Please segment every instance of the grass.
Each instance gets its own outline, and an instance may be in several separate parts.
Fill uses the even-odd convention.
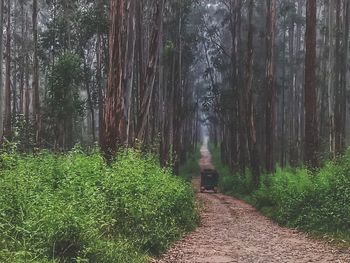
[[[234,174],[226,167],[221,164],[220,157],[220,153],[218,149],[213,149],[212,152],[215,165],[220,175],[220,187],[221,191],[247,201],[252,204],[266,215],[285,226],[299,229],[319,237],[327,237],[327,239],[335,239],[345,244],[349,244],[350,238],[350,151],[340,158],[335,161],[330,161],[316,173],[311,173],[304,168],[293,169],[289,168],[277,168],[275,174],[265,174],[261,176],[258,189],[255,188],[249,171],[243,176]]]
[[[46,151],[36,156],[5,153],[0,154],[0,262],[8,263],[19,262],[43,263],[52,262],[89,262],[94,263],[147,262],[150,255],[159,255],[173,242],[186,232],[194,229],[198,221],[192,189],[184,180],[173,176],[169,170],[161,168],[155,158],[149,155],[145,156],[134,150],[126,150],[119,153],[117,159],[112,166],[107,166],[97,150],[88,154],[77,148],[65,155],[57,155]]]

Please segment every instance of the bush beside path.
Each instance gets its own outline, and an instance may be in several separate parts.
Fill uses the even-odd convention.
[[[52,262],[127,263],[139,263],[148,262],[150,255],[158,255],[185,233],[194,229],[198,221],[193,192],[191,186],[183,180],[172,175],[170,170],[161,168],[154,157],[145,155],[133,150],[120,152],[116,161],[110,166],[106,165],[98,150],[88,154],[77,148],[67,154],[61,155],[45,152],[36,156],[11,153],[0,153],[0,263],[47,263]]]

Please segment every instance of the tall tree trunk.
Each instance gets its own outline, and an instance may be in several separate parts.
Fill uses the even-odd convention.
[[[173,99],[174,99],[173,126],[173,142],[172,140],[173,148],[173,168],[174,174],[179,175],[180,162],[181,146],[180,139],[181,141],[181,133],[180,135],[181,127],[181,115],[182,107],[181,109],[182,101],[182,92],[183,86],[182,79],[183,81],[182,70],[182,53],[183,49],[181,36],[182,38],[182,5],[181,7],[182,0],[180,0],[179,14],[178,25],[178,56],[177,75],[178,73],[177,84],[178,85],[175,89],[175,80],[176,78],[174,73],[175,78],[173,83],[174,87],[174,94]],[[174,66],[174,70],[176,73],[175,64]]]
[[[11,140],[12,129],[11,124],[11,70],[11,1],[9,0],[7,2],[7,19],[6,38],[7,36],[6,45],[6,71],[5,92],[5,106],[4,127],[4,131],[3,135],[7,140]]]
[[[304,119],[303,93],[303,67],[297,67],[296,70],[295,88],[296,98],[296,102],[295,115],[296,119],[295,126],[295,137],[296,161],[299,163],[303,151],[301,145],[303,135]],[[297,58],[296,56],[297,61],[302,59],[301,50],[302,52],[302,26],[303,26],[300,22],[297,24],[296,35],[296,50]],[[303,8],[305,0],[298,0],[298,8],[297,13],[299,17],[303,15]]]
[[[246,99],[244,95],[245,94],[244,90],[242,68],[243,60],[241,55],[241,28],[242,24],[241,22],[242,4],[242,0],[236,1],[235,12],[236,35],[234,45],[237,63],[235,70],[236,71],[235,75],[236,89],[238,93],[238,110],[239,110],[237,118],[238,122],[239,142],[239,156],[240,170],[242,175],[244,175],[248,158],[248,154],[249,152],[247,139],[246,120]]]
[[[3,113],[4,111],[3,106],[4,102],[3,81],[3,68],[1,65],[0,70],[0,141],[2,140],[3,134],[3,120],[4,116]],[[3,30],[4,22],[3,24],[4,16],[4,0],[0,0],[0,63],[2,66],[3,62]]]
[[[109,56],[108,79],[106,94],[103,113],[103,131],[101,135],[101,146],[105,156],[109,160],[113,159],[120,145],[125,139],[125,130],[124,99],[123,70],[123,52],[122,48],[123,44],[123,30],[125,18],[125,14],[124,10],[125,4],[125,0],[110,0],[110,18],[109,41]]]
[[[12,58],[11,63],[13,64],[11,70],[12,68],[12,78],[11,89],[12,87],[11,93],[12,105],[11,118],[14,125],[16,125],[17,107],[17,64],[18,66],[17,60],[19,52],[18,51],[19,45],[18,41],[15,36],[17,35],[17,20],[14,14],[17,12],[17,1],[13,1],[13,16],[14,16],[12,20],[12,46],[11,50],[12,54]]]
[[[137,133],[137,138],[141,141],[143,141],[148,117],[149,117],[150,107],[153,95],[154,86],[156,75],[156,69],[158,61],[159,55],[159,49],[161,33],[161,25],[163,18],[164,0],[156,0],[155,3],[153,17],[153,25],[152,32],[150,37],[149,52],[148,62],[144,78],[141,83],[142,88],[140,89],[144,91],[140,98],[141,102],[139,114],[138,126]]]
[[[249,26],[248,29],[247,57],[246,64],[246,89],[245,93],[246,99],[246,125],[248,133],[248,143],[250,155],[250,165],[252,170],[252,174],[255,185],[258,186],[259,182],[260,172],[260,164],[257,145],[256,130],[255,111],[254,106],[254,102],[252,86],[253,82],[253,57],[254,53],[253,48],[253,22],[252,24],[254,5],[254,0],[249,0],[248,21]]]
[[[334,85],[336,90],[335,97],[335,151],[336,155],[344,153],[345,149],[345,137],[346,115],[346,84],[347,62],[349,29],[348,14],[349,5],[348,1],[344,1],[343,12],[341,14],[341,0],[337,0],[336,5],[336,49],[335,56],[336,60],[335,67],[335,72],[336,76]],[[343,19],[343,23],[341,23],[341,16]],[[340,37],[343,35],[343,38]]]
[[[334,71],[334,66],[335,50],[333,42],[334,34],[334,1],[329,1],[329,15],[328,20],[329,46],[328,69],[329,74],[328,79],[328,106],[329,128],[329,149],[330,153],[335,154],[335,134],[334,111],[334,81],[333,81],[335,76]]]
[[[24,55],[25,63],[24,62],[25,66],[24,72],[25,76],[25,87],[23,103],[23,108],[25,120],[28,125],[30,121],[30,75],[30,68],[29,61],[30,61],[28,52],[27,51]],[[29,25],[26,23],[25,26],[25,37],[28,38],[29,32],[28,34],[29,29]],[[26,21],[27,21],[28,16],[28,12],[26,15]],[[29,134],[28,137],[29,139]]]
[[[144,95],[144,85],[142,85],[142,83],[144,79],[144,59],[143,55],[144,51],[144,33],[142,19],[143,21],[143,0],[139,0],[141,1],[136,1],[136,38],[137,36],[136,42],[137,48],[136,46],[137,52],[137,63],[136,67],[137,75],[137,99],[138,97],[137,103],[136,116],[141,110],[141,105],[142,101],[141,99]],[[137,115],[136,120],[136,125],[140,125],[138,123]]]
[[[286,140],[285,136],[286,132],[286,107],[285,94],[286,84],[285,86],[286,80],[286,59],[287,61],[286,52],[286,29],[287,31],[286,24],[286,17],[284,17],[284,21],[283,26],[284,26],[283,31],[283,44],[282,51],[283,49],[282,64],[282,93],[281,118],[281,147],[281,164],[280,162],[281,167],[285,167],[286,148],[285,150]]]
[[[95,111],[94,104],[92,98],[91,90],[90,85],[90,75],[89,68],[87,64],[87,59],[84,54],[84,50],[82,50],[83,59],[84,63],[84,78],[87,95],[87,102],[91,117],[91,132],[93,141],[95,144],[96,139],[96,135],[95,130],[96,126],[95,121]]]
[[[326,27],[326,29],[322,37],[322,42],[320,60],[321,60],[320,67],[321,85],[319,97],[320,97],[320,104],[319,121],[318,128],[319,126],[320,146],[320,151],[325,152],[329,150],[329,144],[328,146],[329,138],[329,129],[328,125],[329,121],[327,114],[328,114],[328,106],[327,104],[328,100],[327,95],[328,97],[328,87],[327,82],[329,74],[327,70],[328,64],[328,54],[330,51],[330,45],[329,32],[330,28]],[[325,3],[323,19],[325,21],[325,25],[329,25],[329,4]]]
[[[347,71],[348,73],[347,66],[348,52],[349,44],[349,40],[350,6],[350,1],[345,1],[344,4],[344,15],[343,13],[344,21],[344,35],[342,51],[343,53],[342,57],[341,76],[342,101],[341,102],[342,107],[341,111],[342,115],[342,136],[341,147],[344,151],[346,147],[346,137],[347,115]]]
[[[267,53],[266,64],[266,172],[274,172],[274,148],[275,108],[275,99],[274,76],[274,54],[275,34],[276,12],[276,0],[267,0],[267,22],[266,29],[267,27],[266,42]]]
[[[291,166],[295,166],[297,162],[295,147],[294,143],[295,137],[295,125],[296,121],[295,120],[296,90],[295,86],[296,80],[295,52],[294,42],[295,36],[295,22],[291,21],[289,28],[289,32],[288,36],[289,40],[289,61],[290,69],[289,74],[290,78],[288,88],[289,86],[289,95],[288,106],[289,104],[288,111],[289,128],[288,143],[289,163]]]
[[[20,70],[20,83],[19,90],[20,96],[19,109],[19,113],[22,114],[24,113],[24,100],[25,72],[25,51],[26,53],[25,46],[25,36],[26,38],[25,31],[25,19],[27,18],[24,9],[24,2],[20,2],[21,8],[21,39],[20,58],[20,66],[19,64]]]
[[[163,148],[163,163],[164,165],[171,161],[172,157],[171,154],[171,145],[173,141],[174,135],[175,112],[175,78],[176,57],[174,51],[169,62],[170,65],[168,75],[170,80],[167,84],[167,93],[165,99],[167,101],[167,105],[165,114],[167,115],[165,126],[165,140]]]
[[[28,54],[26,54],[25,59],[26,63],[25,61],[26,68],[25,66],[25,82],[24,107],[24,114],[26,122],[27,123],[29,123],[30,119],[30,75],[29,60],[30,60]]]
[[[316,0],[307,0],[306,17],[307,17],[306,24],[306,32],[305,36],[306,46],[305,71],[305,101],[304,105],[305,109],[305,126],[304,159],[305,164],[310,168],[316,168],[318,165],[318,138],[317,115],[317,108],[316,79],[316,10],[317,12],[316,4]]]
[[[128,3],[128,9],[127,34],[126,38],[127,38],[125,57],[124,80],[126,88],[125,101],[126,113],[127,117],[126,140],[127,145],[132,143],[132,122],[133,118],[132,117],[134,103],[133,105],[132,101],[133,97],[134,71],[135,54],[136,46],[136,4],[133,0]]]
[[[99,23],[97,31],[96,50],[96,79],[98,91],[98,97],[99,119],[99,135],[101,139],[101,135],[103,132],[103,110],[104,100],[103,95],[104,87],[102,84],[102,34],[102,30],[100,25]],[[103,17],[103,0],[98,0],[98,7],[97,5],[99,17]]]
[[[335,59],[334,72],[335,76],[334,80],[335,96],[334,114],[335,138],[335,155],[342,153],[341,144],[342,136],[341,132],[342,128],[341,129],[342,123],[342,115],[341,111],[342,107],[341,103],[342,99],[341,98],[342,94],[341,93],[342,89],[340,84],[341,60],[342,53],[340,49],[341,45],[341,38],[340,34],[342,33],[341,24],[341,0],[335,0],[336,4],[336,27],[335,50]]]
[[[33,62],[33,79],[32,83],[33,97],[32,102],[33,100],[33,111],[34,121],[35,139],[37,147],[41,147],[41,119],[39,89],[39,71],[38,48],[38,23],[37,19],[38,15],[38,4],[37,0],[33,0],[33,11],[32,15],[33,31],[33,41],[34,45]]]
[[[232,47],[231,56],[231,66],[232,68],[230,74],[231,74],[230,85],[232,89],[233,95],[234,93],[233,100],[232,114],[228,118],[228,122],[230,123],[228,141],[230,145],[227,152],[225,157],[228,159],[228,163],[231,169],[238,169],[239,159],[239,130],[238,128],[239,124],[239,105],[238,74],[238,53],[237,55],[238,50],[237,46],[238,42],[237,40],[237,36],[239,29],[237,30],[238,26],[236,22],[237,11],[236,9],[237,5],[237,1],[231,1],[229,6],[230,10],[230,23],[231,43]]]

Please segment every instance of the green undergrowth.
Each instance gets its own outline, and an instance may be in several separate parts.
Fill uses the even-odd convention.
[[[193,152],[188,153],[186,160],[186,162],[182,165],[180,167],[180,172],[179,170],[180,176],[180,177],[189,182],[191,181],[193,177],[199,175],[199,161],[201,156],[200,155],[200,150],[198,146]]]
[[[44,152],[35,156],[3,153],[0,156],[0,262],[8,263],[19,262],[89,262],[94,263],[147,262],[150,255],[157,255],[162,252],[185,232],[193,230],[198,222],[192,189],[184,180],[172,176],[169,170],[160,168],[157,161],[151,156],[145,156],[133,150],[120,152],[117,159],[111,166],[107,166],[97,150],[87,155],[78,148],[65,155],[58,155],[48,152]]]
[[[251,193],[254,189],[254,184],[252,179],[251,174],[247,169],[246,176],[233,175],[229,167],[222,164],[220,154],[220,150],[218,147],[214,147],[210,144],[210,149],[212,156],[212,160],[216,170],[219,174],[219,188],[221,192],[226,194],[231,195],[244,200],[249,201]]]
[[[265,214],[273,219],[282,225],[302,230],[318,236],[338,239],[348,243],[350,240],[350,151],[336,161],[330,161],[317,172],[311,173],[304,168],[293,169],[289,168],[277,168],[275,174],[266,174],[261,176],[259,188],[255,189],[250,172],[247,172],[244,176],[232,174],[229,169],[221,164],[220,157],[220,152],[216,149],[212,149],[214,163],[220,175],[220,188],[222,192],[232,195],[245,200],[252,204]]]

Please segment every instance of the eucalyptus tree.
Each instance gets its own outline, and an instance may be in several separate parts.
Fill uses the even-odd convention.
[[[306,43],[305,78],[305,146],[304,160],[306,165],[312,168],[316,168],[318,165],[318,138],[317,115],[316,110],[317,106],[316,85],[316,15],[317,9],[315,0],[308,0],[307,3],[307,10],[306,33],[305,37]]]
[[[259,184],[260,170],[260,161],[259,154],[257,146],[256,125],[256,117],[253,92],[253,61],[254,57],[253,42],[254,38],[253,31],[254,0],[250,0],[248,8],[248,27],[247,50],[246,62],[245,75],[245,90],[244,99],[245,97],[244,105],[246,108],[246,128],[248,132],[248,143],[250,158],[250,165],[254,182],[257,186]]]
[[[266,38],[266,50],[267,54],[266,59],[266,132],[266,167],[266,171],[270,172],[274,172],[274,143],[275,109],[275,102],[274,98],[275,94],[275,67],[274,63],[275,55],[274,49],[275,43],[275,37],[276,15],[276,0],[267,0],[267,10],[266,31],[267,29]]]
[[[4,0],[0,0],[0,29],[1,27],[0,34],[0,64],[1,62],[0,71],[0,141],[2,141],[3,129],[3,106],[4,102],[3,79],[3,69],[2,65],[3,61],[3,36],[4,16]]]
[[[33,112],[35,127],[36,136],[35,137],[37,146],[40,146],[41,142],[41,130],[42,128],[40,103],[39,84],[39,69],[38,46],[38,0],[33,0],[32,14],[33,36],[34,49],[33,52],[33,79],[32,83],[33,97],[32,99],[33,103]]]
[[[12,40],[11,31],[11,2],[12,1],[8,0],[6,6],[7,10],[7,14],[6,35],[6,46],[5,50],[6,58],[5,66],[6,70],[5,75],[5,97],[4,122],[4,129],[3,136],[4,136],[6,140],[11,140],[12,131],[11,100],[11,46]]]
[[[124,10],[125,0],[110,0],[110,14],[109,37],[109,47],[108,80],[104,104],[103,117],[103,128],[101,136],[101,147],[107,159],[112,159],[117,151],[119,146],[125,141],[125,129],[124,100],[123,69],[123,65],[124,59],[122,58],[123,50],[123,29],[125,25],[126,17]]]

